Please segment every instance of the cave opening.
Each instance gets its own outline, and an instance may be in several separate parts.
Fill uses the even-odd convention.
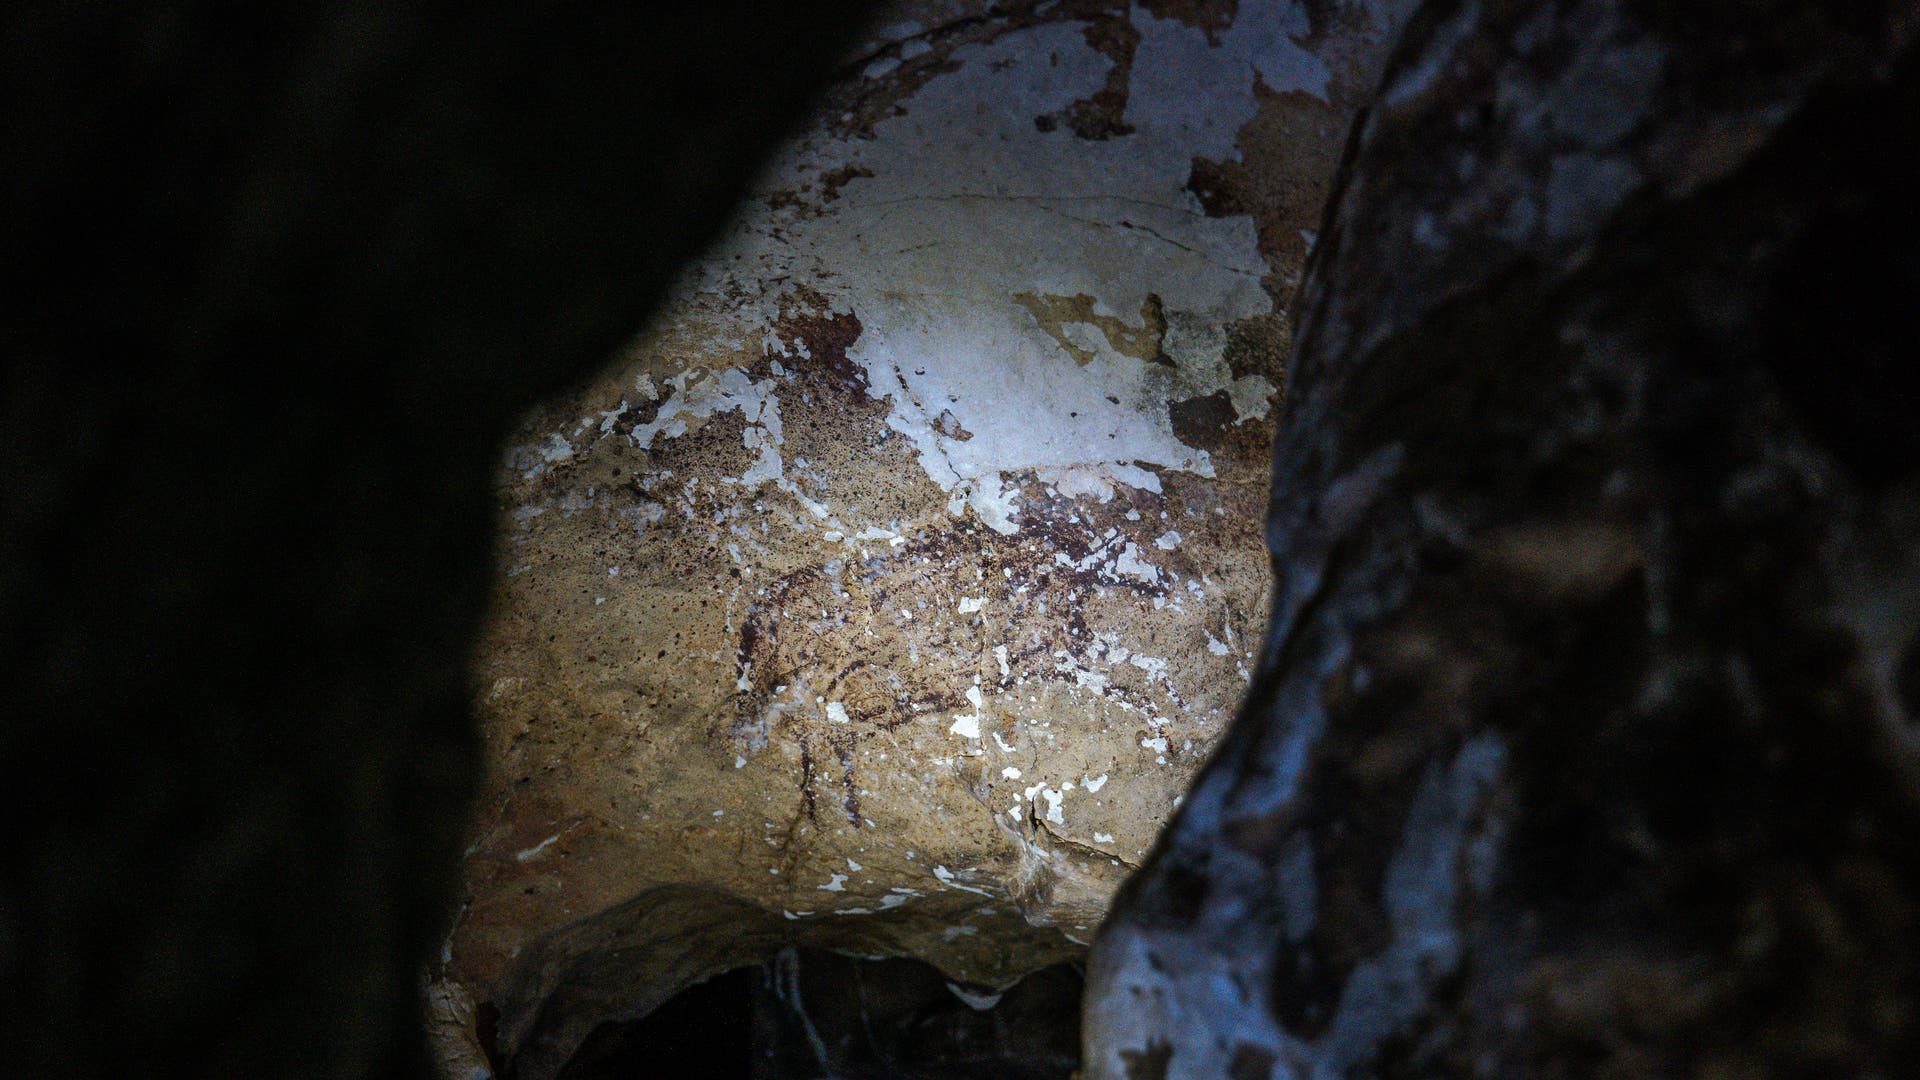
[[[697,1077],[706,1080],[763,1080],[769,1078],[1016,1080],[1068,1080],[1079,1063],[1079,1007],[1084,975],[1078,963],[1066,962],[1036,971],[1001,993],[976,993],[957,986],[929,963],[900,958],[870,959],[817,950],[789,948],[760,964],[726,971],[688,988],[639,1019],[603,1021],[583,1042],[559,1075],[560,1080],[644,1080],[648,1078]]]

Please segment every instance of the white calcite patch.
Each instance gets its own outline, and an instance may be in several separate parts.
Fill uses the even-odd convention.
[[[974,893],[985,896],[993,895],[986,891],[967,884],[959,880],[958,876],[942,865],[934,868],[933,873],[936,879],[946,886],[951,888]]]
[[[560,839],[560,834],[555,834],[526,849],[520,851],[515,854],[516,861],[525,862],[535,858],[541,854],[549,847]]]
[[[669,316],[678,333],[743,349],[760,341],[790,279],[808,280],[836,311],[857,313],[863,328],[849,355],[864,368],[873,393],[891,400],[890,426],[913,440],[926,475],[997,531],[1019,529],[1019,496],[1008,476],[1033,470],[1070,493],[1111,495],[1115,482],[1157,491],[1156,468],[1213,475],[1209,453],[1180,442],[1169,425],[1168,402],[1225,390],[1242,420],[1264,417],[1275,386],[1259,375],[1234,379],[1223,358],[1225,324],[1272,311],[1251,218],[1207,216],[1187,183],[1193,157],[1236,158],[1234,135],[1256,109],[1255,78],[1273,90],[1326,94],[1327,69],[1292,39],[1307,26],[1290,5],[1252,5],[1213,43],[1204,31],[1134,11],[1141,42],[1132,67],[1125,117],[1131,133],[1099,142],[1034,122],[1100,90],[1114,61],[1089,45],[1078,22],[1045,23],[951,52],[957,71],[926,83],[865,138],[815,136],[786,156],[762,181],[768,189],[798,189],[830,171],[852,176],[817,213],[752,203],[717,250],[682,282]],[[1118,350],[1098,324],[1071,320],[1049,333],[1030,307],[1031,298],[1091,298],[1094,314],[1143,331],[1149,305],[1159,305],[1168,326],[1162,345],[1173,371]]]
[[[678,437],[716,414],[739,410],[747,424],[742,436],[746,448],[758,454],[753,466],[732,481],[752,488],[765,481],[782,479],[784,469],[779,450],[783,434],[779,403],[773,392],[777,383],[772,379],[754,380],[738,369],[715,371],[696,369],[682,372],[668,379],[669,391],[652,421],[632,427],[629,437],[636,447],[651,448],[657,439]],[[637,388],[643,392],[652,388],[651,378]]]
[[[984,1011],[993,1009],[1003,997],[1003,992],[988,992],[984,993],[971,991],[952,982],[947,982],[946,986],[958,999],[976,1011]]]

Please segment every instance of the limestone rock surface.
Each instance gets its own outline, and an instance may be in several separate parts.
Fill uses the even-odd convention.
[[[960,983],[994,989],[1084,949],[1120,881],[1139,863],[1247,689],[1270,587],[1262,540],[1273,416],[1289,332],[1282,306],[1299,274],[1352,107],[1367,82],[1383,18],[1364,9],[1318,18],[1310,4],[911,6],[886,23],[654,324],[610,371],[530,414],[500,474],[501,552],[495,611],[477,666],[490,772],[466,859],[464,903],[436,981],[445,1055],[484,1070],[489,1053],[527,1075],[550,1075],[600,1020],[641,1013],[688,983],[794,945],[931,961]]]
[[[1578,2],[1419,5],[1354,136],[1301,299],[1268,526],[1278,598],[1255,689],[1148,861],[1118,897],[1089,959],[1083,1075],[1100,1079],[1891,1077],[1913,1072],[1920,930],[1920,644],[1920,454],[1909,418],[1920,391],[1910,358],[1920,268],[1912,117],[1920,106],[1920,24],[1910,3],[1674,5]]]

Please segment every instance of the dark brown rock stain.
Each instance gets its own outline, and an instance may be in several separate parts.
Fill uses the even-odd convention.
[[[1134,129],[1124,121],[1133,58],[1141,37],[1124,10],[1097,18],[1086,24],[1083,34],[1089,46],[1113,60],[1101,89],[1053,113],[1036,116],[1034,124],[1043,133],[1054,131],[1063,126],[1082,139],[1102,141],[1131,134]]]
[[[1204,31],[1210,44],[1219,44],[1219,33],[1231,27],[1238,13],[1239,0],[1142,0],[1142,6],[1157,18],[1175,20],[1186,26]]]
[[[773,327],[780,341],[803,346],[799,349],[790,348],[779,355],[782,362],[796,373],[803,389],[817,385],[855,404],[870,399],[869,386],[865,370],[846,353],[859,338],[864,328],[855,312],[835,312],[826,297],[812,288],[800,284],[783,297]]]

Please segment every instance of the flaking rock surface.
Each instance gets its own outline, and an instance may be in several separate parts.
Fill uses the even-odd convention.
[[[502,536],[496,610],[477,667],[490,770],[466,862],[464,902],[433,987],[445,1057],[474,1073],[489,1055],[547,1075],[601,1018],[642,1012],[685,984],[792,944],[929,960],[960,982],[995,988],[1084,948],[1119,882],[1141,859],[1245,692],[1270,586],[1262,539],[1274,405],[1289,331],[1281,308],[1299,275],[1351,108],[1369,73],[1378,29],[1361,7],[1329,23],[1286,3],[972,9],[948,3],[904,9],[875,38],[649,331],[604,376],[530,414],[499,478]]]

